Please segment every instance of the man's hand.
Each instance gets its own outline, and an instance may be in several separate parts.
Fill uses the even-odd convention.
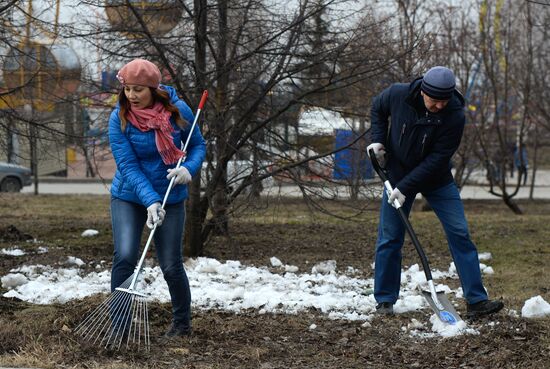
[[[165,217],[166,212],[162,207],[160,202],[156,202],[148,207],[147,210],[147,220],[146,224],[149,229],[153,229],[155,224],[159,226],[161,226]]]
[[[367,148],[367,153],[370,159],[370,150],[372,149],[379,164],[383,167],[385,166],[385,155],[386,153],[384,145],[380,143],[371,143]]]
[[[402,194],[398,188],[394,188],[391,194],[388,199],[388,203],[397,208],[394,204],[394,201],[397,200],[402,207],[405,202],[406,198],[406,196]]]
[[[167,179],[170,179],[175,176],[175,184],[187,184],[191,182],[192,181],[192,177],[189,171],[185,167],[181,166],[176,168],[166,170],[168,171]]]

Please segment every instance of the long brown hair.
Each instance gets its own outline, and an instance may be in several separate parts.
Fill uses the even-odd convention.
[[[175,105],[171,103],[170,96],[168,92],[159,88],[154,88],[148,87],[151,91],[153,100],[153,104],[159,101],[164,106],[166,110],[172,113],[172,117],[174,117],[177,125],[181,128],[185,128],[188,123],[181,115],[179,109]],[[129,102],[124,92],[124,88],[123,87],[118,96],[119,108],[119,113],[118,113],[121,123],[121,130],[124,131],[126,126],[127,120],[126,116],[128,111],[131,107]]]

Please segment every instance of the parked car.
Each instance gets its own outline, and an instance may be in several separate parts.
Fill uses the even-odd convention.
[[[24,187],[32,184],[31,174],[31,170],[26,167],[14,164],[4,162],[0,162],[0,192],[18,192]]]

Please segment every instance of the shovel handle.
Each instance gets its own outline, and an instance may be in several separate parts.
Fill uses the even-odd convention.
[[[406,214],[398,200],[394,200],[395,207],[404,225],[421,260],[422,266],[428,283],[433,280],[431,271],[427,257],[418,239]],[[369,156],[374,169],[384,183],[384,186],[389,197],[393,189],[393,188],[388,178],[386,171],[379,163],[373,149],[369,149]]]
[[[369,156],[371,160],[373,167],[379,176],[382,180],[388,197],[390,197],[393,191],[393,188],[388,178],[384,168],[380,165],[377,159],[373,149],[369,149]],[[396,209],[400,209],[402,205],[396,198],[393,203],[393,205]]]
[[[374,169],[382,180],[384,182],[388,180],[387,176],[384,169],[381,166],[377,159],[375,154],[374,149],[371,148],[368,153],[368,155],[371,161],[372,165]]]

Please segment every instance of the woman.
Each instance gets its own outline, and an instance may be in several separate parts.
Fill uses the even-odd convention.
[[[111,148],[117,167],[111,190],[111,211],[114,246],[114,255],[111,284],[112,292],[133,274],[140,252],[141,235],[145,224],[151,229],[157,224],[154,238],[156,254],[170,293],[173,311],[172,325],[165,335],[169,337],[190,335],[191,331],[190,305],[191,299],[189,283],[183,266],[182,243],[185,214],[184,202],[188,195],[187,185],[200,169],[206,152],[204,140],[197,126],[190,132],[193,114],[185,102],[178,98],[174,89],[160,84],[161,74],[157,66],[147,60],[136,59],[123,66],[117,77],[124,87],[119,94],[117,106],[111,114],[109,124],[109,136]],[[191,133],[184,162],[176,169],[177,162],[184,153],[178,148]],[[172,176],[176,181],[169,195],[164,209],[160,206]]]

